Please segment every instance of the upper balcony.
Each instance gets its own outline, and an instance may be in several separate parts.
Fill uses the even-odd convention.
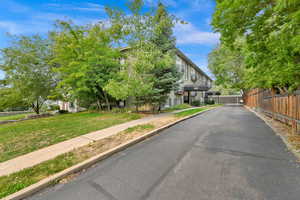
[[[191,85],[184,85],[183,88],[184,91],[208,91],[211,87],[207,84],[193,84]]]

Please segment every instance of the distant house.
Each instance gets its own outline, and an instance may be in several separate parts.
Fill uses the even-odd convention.
[[[81,108],[80,108],[76,102],[77,101],[73,102],[68,102],[62,101],[58,101],[57,105],[58,104],[60,108],[60,110],[66,110],[70,112],[78,112],[85,109]]]

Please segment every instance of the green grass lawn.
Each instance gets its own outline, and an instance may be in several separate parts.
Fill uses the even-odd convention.
[[[165,110],[162,111],[166,112],[170,112],[174,111],[179,110],[190,108],[193,107],[191,105],[187,104],[180,104],[173,106],[165,109]]]
[[[23,114],[18,114],[6,116],[0,116],[0,121],[13,120],[17,120],[25,118],[27,115],[31,114],[33,113],[25,113]]]
[[[200,107],[202,108],[197,108],[184,111],[180,112],[175,114],[176,117],[184,117],[195,114],[196,113],[203,111],[208,109],[208,107]]]
[[[141,115],[133,113],[107,113],[85,112],[80,113],[67,114],[50,117],[12,123],[0,125],[0,162],[2,162],[39,149],[57,143],[94,131],[102,129],[132,120],[139,119]]]
[[[216,104],[212,105],[209,105],[193,109],[183,111],[175,114],[176,117],[184,117],[195,114],[199,112],[201,112],[207,110],[211,108],[222,106],[222,104]]]

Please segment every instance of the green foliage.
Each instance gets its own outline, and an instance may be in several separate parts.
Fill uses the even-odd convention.
[[[56,104],[51,105],[49,106],[49,110],[55,111],[56,110],[60,110],[60,106]]]
[[[168,112],[169,112],[177,110],[188,109],[186,108],[191,108],[192,106],[188,104],[177,104],[179,105],[175,105],[164,110]]]
[[[213,100],[209,100],[209,99],[205,101],[205,104],[210,105],[216,104],[215,103],[215,101]]]
[[[209,90],[213,91],[217,91],[221,93],[221,95],[240,95],[241,93],[241,88],[225,88],[223,84],[217,85],[214,84],[212,88]]]
[[[122,69],[114,79],[110,80],[105,89],[111,95],[117,99],[123,100],[133,96],[136,106],[143,104],[149,104],[159,109],[160,105],[165,102],[170,91],[176,87],[176,83],[179,77],[175,64],[175,40],[172,30],[176,21],[175,17],[168,14],[165,8],[162,4],[159,4],[155,13],[148,12],[142,13],[143,1],[135,0],[129,7],[132,14],[128,15],[114,10],[110,10],[111,22],[112,20],[114,26],[120,25],[120,20],[124,26],[122,29],[127,34],[125,43],[131,47],[129,50],[126,50],[126,62],[123,64]]]
[[[130,50],[130,54],[127,56],[129,57],[125,64],[122,67],[122,68],[115,79],[110,80],[109,84],[106,86],[106,90],[114,97],[119,100],[124,100],[130,97],[134,97],[136,101],[136,104],[140,104],[139,100],[143,97],[150,94],[153,86],[152,77],[149,71],[155,67],[156,61],[154,61],[155,55],[157,55],[157,50],[154,46],[144,42],[143,48],[135,48]]]
[[[28,110],[29,105],[28,104],[21,95],[17,89],[17,92],[14,88],[2,87],[4,88],[0,88],[0,97],[1,95],[0,102],[0,111],[9,110],[7,111],[18,109],[18,108],[21,110]]]
[[[151,94],[147,98],[148,103],[155,105],[160,108],[161,105],[166,102],[169,93],[178,87],[177,81],[179,80],[180,76],[175,64],[175,53],[176,39],[173,34],[173,30],[176,20],[175,16],[169,14],[163,4],[159,2],[159,4],[152,21],[153,25],[153,33],[151,37],[150,36],[150,41],[155,44],[155,48],[160,49],[160,55],[159,59],[164,59],[168,61],[161,67],[155,67],[151,72],[154,78],[153,90]]]
[[[0,100],[0,106],[7,107],[13,107],[17,105],[26,103],[26,104],[31,106],[38,115],[44,102],[51,93],[51,91],[55,85],[55,75],[53,74],[51,65],[49,64],[52,57],[51,50],[51,44],[49,40],[41,38],[42,37],[36,35],[31,37],[23,36],[12,38],[12,45],[1,50],[3,60],[3,64],[0,65],[0,69],[5,72],[5,84],[9,87],[1,91],[5,93],[5,100],[4,98]]]
[[[235,43],[238,38],[246,38],[241,53],[243,57],[243,62],[247,70],[247,75],[243,78],[245,88],[251,88],[259,87],[262,88],[269,88],[276,87],[283,91],[292,91],[296,89],[300,86],[300,47],[300,1],[296,0],[250,0],[238,0],[234,1],[230,0],[218,0],[212,23],[216,32],[221,32],[221,48],[230,48],[235,53]]]
[[[53,49],[55,57],[52,62],[58,66],[55,70],[58,74],[61,81],[58,85],[58,90],[63,91],[64,97],[68,97],[68,100],[80,99],[80,104],[91,104],[97,102],[97,106],[105,102],[107,108],[110,108],[109,104],[111,99],[103,89],[105,87],[109,80],[113,78],[119,69],[119,62],[120,54],[119,50],[113,47],[114,37],[112,37],[112,30],[108,28],[105,28],[103,23],[99,23],[94,25],[78,26],[68,22],[62,22],[62,21],[57,24],[59,30],[51,34],[54,41],[54,49]]]
[[[243,40],[239,40],[239,44],[237,40],[236,42],[235,49],[230,48],[222,44],[215,48],[209,55],[208,67],[215,77],[216,78],[215,83],[217,85],[221,85],[225,88],[233,89],[235,90],[242,89],[246,89],[245,77],[246,71],[245,64],[245,60],[243,55],[242,48],[244,44]]]
[[[198,100],[194,101],[190,104],[193,106],[200,106],[201,104],[202,103]]]

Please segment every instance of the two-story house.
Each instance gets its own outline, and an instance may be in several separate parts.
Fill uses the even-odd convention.
[[[179,82],[179,90],[171,92],[165,106],[166,107],[174,106],[175,105],[185,103],[191,104],[193,101],[197,101],[204,102],[205,92],[209,90],[212,86],[212,79],[195,64],[182,52],[178,48],[176,51],[176,65],[178,69],[182,74],[181,78]]]
[[[172,91],[169,96],[164,106],[165,108],[184,103],[190,104],[194,101],[199,101],[202,103],[204,102],[205,92],[209,90],[212,86],[212,79],[195,64],[182,52],[178,49],[176,49],[176,64],[177,68],[182,75],[179,81],[179,87],[176,91]],[[58,105],[60,106],[60,109],[67,110],[71,112],[76,112],[80,110],[79,106],[77,105],[76,100],[74,103],[68,102],[59,101]],[[130,98],[125,102],[126,106],[131,106],[132,99]],[[130,50],[130,48],[124,48],[120,51],[126,52],[124,51]],[[121,64],[126,61],[125,60],[121,60]]]

